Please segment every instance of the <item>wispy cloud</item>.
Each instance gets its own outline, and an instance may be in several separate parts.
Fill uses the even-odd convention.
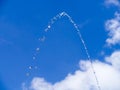
[[[120,3],[119,0],[105,0],[105,5],[107,6],[111,6],[111,5],[115,6],[120,7]]]
[[[115,15],[115,17],[113,19],[107,20],[105,25],[106,29],[108,32],[108,39],[106,41],[108,45],[113,45],[120,44],[120,14],[116,12]]]

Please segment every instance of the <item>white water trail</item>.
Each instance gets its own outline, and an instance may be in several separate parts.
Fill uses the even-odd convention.
[[[94,75],[98,89],[99,90],[101,90],[101,88],[99,84],[98,78],[95,71],[93,64],[93,62],[91,58],[86,45],[83,39],[79,29],[77,25],[73,20],[72,17],[65,12],[62,12],[58,14],[51,19],[46,29],[45,28],[45,32],[48,32],[51,27],[57,20],[61,19],[61,18],[66,16],[71,23],[72,23],[75,28],[80,39],[84,47],[85,51],[87,55],[88,60],[92,63],[91,64],[92,71]]]

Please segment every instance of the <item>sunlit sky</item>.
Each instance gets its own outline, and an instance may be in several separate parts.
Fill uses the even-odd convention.
[[[106,41],[109,35],[105,28],[105,24],[107,20],[114,18],[114,13],[119,9],[114,4],[110,6],[105,4],[105,0],[59,0],[61,1],[55,0],[0,0],[0,90],[22,90],[21,86],[23,82],[29,82],[34,77],[41,77],[45,78],[48,82],[53,83],[57,82],[64,79],[68,73],[74,73],[74,71],[79,69],[79,61],[87,58],[87,56],[83,46],[74,26],[70,22],[67,17],[63,17],[57,20],[51,27],[46,34],[45,29],[48,25],[51,19],[59,13],[63,12],[63,11],[70,15],[77,25],[80,30],[82,36],[88,49],[91,59],[97,59],[102,62],[104,62],[103,58],[110,55],[114,51],[120,49],[119,44],[113,47],[114,48],[107,46]],[[38,39],[46,39],[42,41]],[[39,51],[35,50],[39,47]],[[38,88],[33,90],[39,90]],[[35,60],[33,59],[35,55]]]

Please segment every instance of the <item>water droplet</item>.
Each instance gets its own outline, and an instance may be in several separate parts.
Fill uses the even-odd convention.
[[[30,71],[32,68],[32,66],[29,66]]]
[[[48,28],[46,28],[45,31],[46,33],[48,30]]]
[[[33,60],[37,59],[35,58],[37,57],[33,57]]]
[[[44,35],[42,38],[39,38],[40,41],[44,42],[46,38]]]
[[[36,48],[36,51],[39,51],[40,49],[41,48]]]
[[[64,12],[60,13],[60,16],[63,16],[64,14]]]
[[[49,26],[48,24],[48,28],[51,28],[50,24]]]

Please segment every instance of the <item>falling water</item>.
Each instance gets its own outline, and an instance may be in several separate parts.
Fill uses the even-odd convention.
[[[79,29],[77,25],[73,20],[72,17],[65,12],[61,12],[63,13],[60,13],[53,17],[49,23],[46,29],[45,28],[45,32],[48,32],[52,25],[59,19],[61,19],[61,18],[66,16],[68,19],[73,25],[77,31],[77,33],[80,39],[81,40],[84,47],[85,51],[87,55],[88,60],[91,62],[91,67],[96,80],[97,86],[99,90],[101,90],[98,79],[95,72],[93,65],[93,62],[89,54],[88,50],[84,41],[81,34]]]
[[[91,64],[92,71],[94,75],[98,89],[101,90],[101,87],[100,87],[98,79],[96,75],[95,68],[94,70],[93,62],[89,54],[88,50],[84,41],[81,34],[79,29],[76,23],[73,21],[72,17],[65,12],[62,12],[58,14],[51,19],[47,26],[47,28],[45,28],[44,32],[46,32],[47,33],[50,29],[54,23],[63,17],[67,17],[68,19],[72,24],[77,32],[78,35],[84,47],[85,51],[87,55],[88,60],[92,63]],[[44,42],[46,39],[45,35],[44,37],[43,35],[40,39],[39,37],[39,41]],[[36,58],[36,53],[33,57],[33,60],[37,59]],[[36,48],[36,52],[40,51],[40,48]],[[32,67],[30,66],[27,68],[32,69]],[[36,68],[37,68],[37,66],[33,67]],[[28,72],[27,75],[29,75]]]

